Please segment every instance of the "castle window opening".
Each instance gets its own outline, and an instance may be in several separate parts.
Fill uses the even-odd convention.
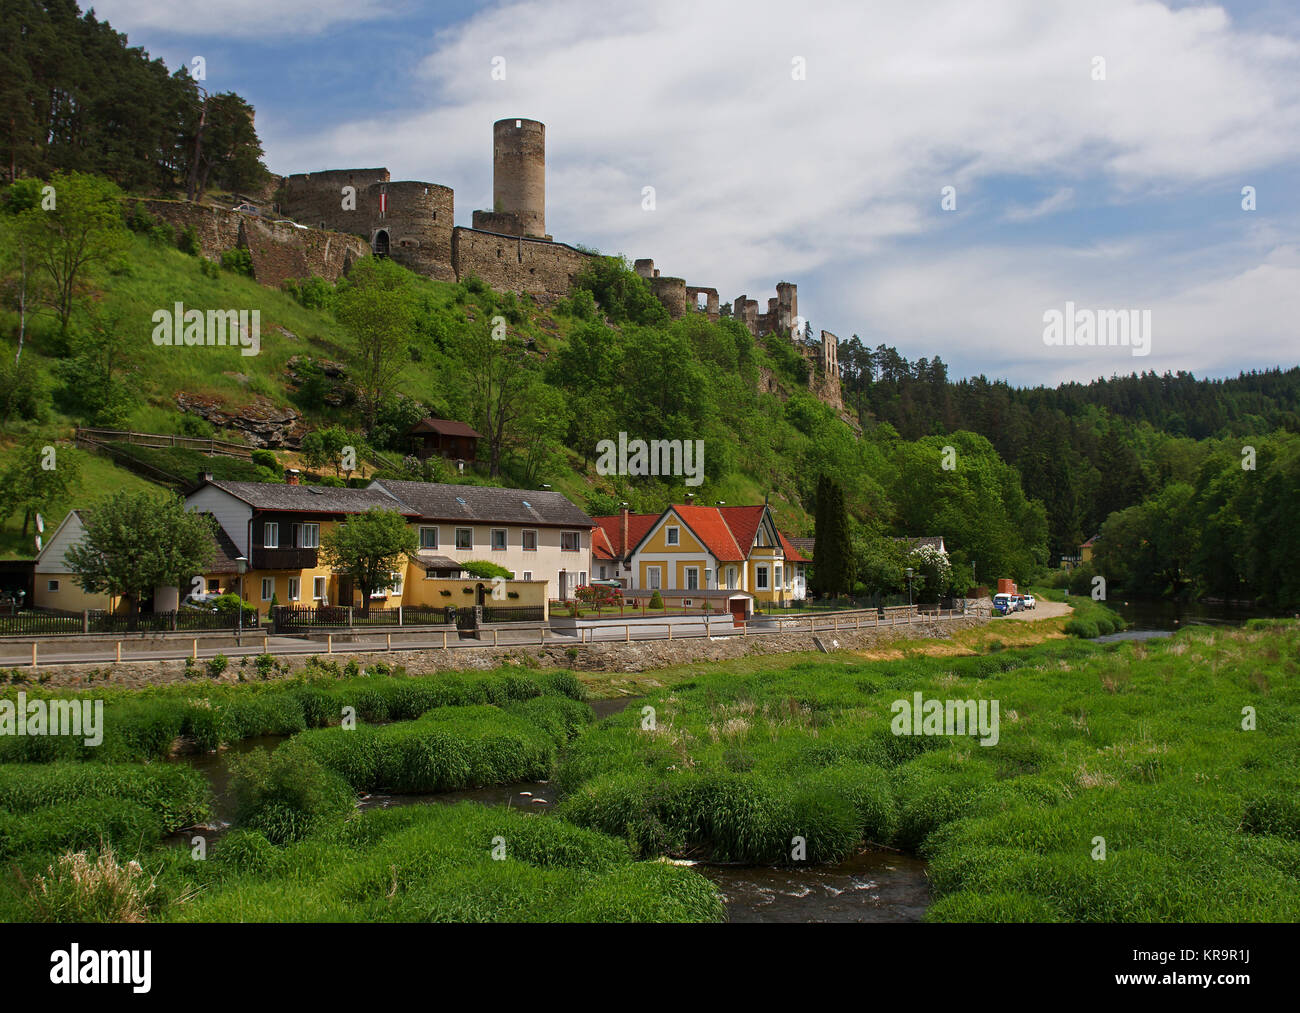
[[[390,249],[390,238],[387,230],[379,230],[375,236],[373,247],[376,257],[383,257],[388,256]]]
[[[522,121],[517,119],[515,125],[516,129],[520,129],[522,126]]]

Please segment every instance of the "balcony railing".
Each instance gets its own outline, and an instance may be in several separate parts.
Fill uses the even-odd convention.
[[[254,546],[252,553],[252,570],[299,570],[316,568],[318,564],[318,548],[267,548]]]

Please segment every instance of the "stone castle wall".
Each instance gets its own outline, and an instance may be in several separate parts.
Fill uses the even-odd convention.
[[[590,255],[562,243],[491,233],[458,226],[453,233],[453,259],[459,280],[475,275],[494,289],[533,295],[548,304],[566,296],[573,281],[589,260]]]
[[[172,226],[179,233],[192,226],[198,238],[201,255],[218,263],[223,253],[238,248],[249,250],[255,280],[264,285],[279,287],[287,280],[317,276],[334,283],[347,272],[355,261],[371,252],[369,245],[359,238],[338,232],[301,229],[229,210],[179,201],[137,198],[133,204],[142,206],[148,214]]]

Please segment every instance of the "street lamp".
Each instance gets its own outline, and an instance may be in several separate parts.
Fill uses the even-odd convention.
[[[907,581],[909,600],[909,609],[912,605],[912,594],[911,583],[915,570],[911,567],[907,567],[905,570]]]
[[[242,646],[242,626],[243,596],[244,590],[243,585],[244,575],[247,571],[248,561],[246,557],[241,556],[236,559],[237,572],[239,577],[239,600],[237,606],[237,646]]]

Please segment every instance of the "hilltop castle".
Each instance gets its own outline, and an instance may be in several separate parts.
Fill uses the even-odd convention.
[[[494,289],[532,295],[545,304],[564,297],[592,254],[553,239],[545,230],[545,124],[514,117],[497,121],[493,127],[493,209],[473,211],[471,228],[454,225],[454,189],[425,181],[393,181],[387,168],[347,169],[289,175],[282,180],[281,213],[306,226],[361,237],[376,256],[387,256],[416,272],[442,281],[459,281],[474,274]],[[758,337],[771,333],[787,334],[810,365],[810,390],[840,408],[836,337],[823,330],[821,343],[809,341],[797,312],[797,285],[781,281],[763,314],[755,301],[742,294],[731,303],[731,315]],[[721,313],[717,289],[690,285],[682,278],[661,276],[651,259],[639,259],[634,267],[674,318],[699,310],[715,322]]]

